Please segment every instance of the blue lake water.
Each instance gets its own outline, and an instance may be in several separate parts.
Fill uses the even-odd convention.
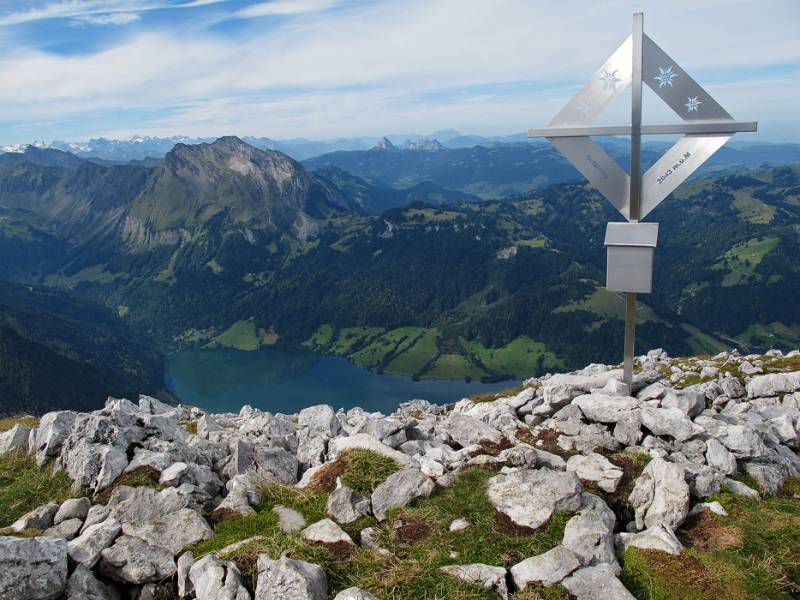
[[[402,402],[420,398],[439,404],[457,401],[463,397],[513,387],[512,381],[488,384],[458,380],[430,380],[414,381],[410,378],[385,374],[379,375],[356,366],[342,358],[317,355],[303,350],[270,348],[251,352],[228,349],[183,350],[167,356],[166,386],[183,402],[214,412],[237,412],[245,404],[270,412],[295,413],[307,406],[323,403],[346,409],[359,406],[369,411],[391,412]]]

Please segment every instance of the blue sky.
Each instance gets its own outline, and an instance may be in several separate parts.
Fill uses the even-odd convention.
[[[0,0],[0,144],[140,135],[214,136],[223,134],[320,138],[434,131],[447,128],[484,135],[513,133],[545,125],[630,32],[632,11],[645,11],[645,31],[739,120],[759,120],[761,133],[737,135],[738,140],[800,142],[797,96],[800,91],[800,1],[678,0],[560,0]],[[661,122],[675,119],[652,95],[646,92],[645,121]],[[628,116],[624,95],[605,113],[603,122],[620,123]]]

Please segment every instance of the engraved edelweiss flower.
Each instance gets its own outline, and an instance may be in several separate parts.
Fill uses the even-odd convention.
[[[688,97],[687,102],[683,105],[687,107],[687,112],[698,112],[699,106],[702,102],[696,97]]]
[[[621,81],[616,74],[618,70],[616,69],[612,71],[606,69],[599,78],[603,85],[605,90],[612,90],[616,88],[618,83]]]
[[[582,116],[586,116],[591,113],[592,109],[585,101],[580,101],[576,107],[577,112]]]
[[[677,73],[673,72],[673,66],[666,67],[668,68],[659,67],[659,75],[653,78],[658,82],[660,88],[666,86],[672,86],[673,81],[676,76],[677,78]]]

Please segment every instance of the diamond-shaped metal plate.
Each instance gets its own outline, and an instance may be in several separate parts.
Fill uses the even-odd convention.
[[[643,81],[686,122],[699,121],[733,122],[733,118],[696,82],[650,38],[643,35]],[[733,134],[693,134],[684,134],[642,177],[640,218],[644,218],[727,141]],[[549,124],[550,128],[584,127],[590,125],[598,114],[632,82],[632,40],[630,36],[594,74],[587,84],[567,104]],[[626,219],[630,219],[630,177],[602,148],[587,136],[574,137],[552,137],[548,138],[590,183],[599,190]]]

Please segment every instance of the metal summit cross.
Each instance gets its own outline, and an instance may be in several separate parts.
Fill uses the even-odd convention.
[[[624,352],[624,381],[632,384],[636,317],[636,293],[651,293],[652,263],[659,224],[639,222],[657,206],[737,132],[755,132],[758,126],[756,122],[737,122],[673,60],[643,32],[643,13],[635,13],[633,19],[633,33],[595,73],[587,84],[558,114],[545,129],[530,129],[527,137],[545,137],[603,194],[629,223],[608,223],[605,244],[608,248],[607,289],[626,293]],[[684,120],[682,124],[642,125],[642,85],[643,81]],[[632,88],[631,125],[591,128],[594,118],[630,84]],[[646,173],[641,174],[641,138],[643,134],[684,134]],[[624,172],[604,150],[588,137],[624,135],[631,137],[631,175]]]

